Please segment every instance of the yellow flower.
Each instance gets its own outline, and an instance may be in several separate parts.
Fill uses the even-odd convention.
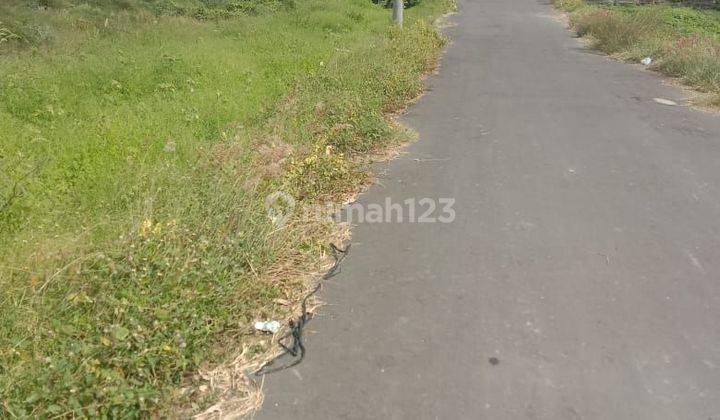
[[[149,219],[145,219],[142,223],[139,230],[140,235],[145,237],[149,235],[152,231],[153,225],[152,221]]]

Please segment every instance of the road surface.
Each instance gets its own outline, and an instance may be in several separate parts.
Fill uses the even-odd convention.
[[[409,199],[455,197],[454,223],[361,223],[354,229],[352,254],[345,260],[342,273],[328,282],[321,296],[329,304],[310,325],[307,360],[295,368],[266,377],[266,401],[258,419],[720,419],[720,117],[683,107],[685,94],[651,73],[592,52],[573,39],[544,0],[464,0],[448,31],[451,41],[438,74],[429,80],[430,92],[402,118],[420,134],[402,157],[379,168],[381,182],[360,198],[362,205]],[[659,105],[653,98],[675,100],[680,106]]]

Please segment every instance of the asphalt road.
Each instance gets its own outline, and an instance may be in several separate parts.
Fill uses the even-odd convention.
[[[328,282],[322,295],[329,304],[309,326],[308,358],[296,368],[266,377],[266,401],[258,419],[719,419],[720,410],[720,118],[683,106],[684,93],[650,72],[589,52],[555,19],[550,5],[534,0],[464,0],[448,31],[452,40],[439,73],[428,81],[431,91],[402,118],[421,135],[404,156],[379,168],[382,181],[359,199],[364,204],[425,198],[455,197],[454,223],[361,223],[354,229],[353,252],[344,264],[342,274]],[[672,99],[681,106],[658,105],[652,98]]]

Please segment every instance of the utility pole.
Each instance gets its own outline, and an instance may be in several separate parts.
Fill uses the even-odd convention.
[[[403,0],[393,0],[393,19],[394,23],[400,27],[402,27],[403,21],[403,8],[404,10]]]

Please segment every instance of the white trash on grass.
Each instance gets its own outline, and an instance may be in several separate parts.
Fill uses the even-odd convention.
[[[651,57],[647,57],[643,59],[642,58],[641,62],[643,65],[648,66],[652,64],[653,60]]]
[[[280,328],[280,322],[273,320],[271,321],[257,321],[254,325],[255,329],[259,331],[272,333],[274,334],[278,332]]]

